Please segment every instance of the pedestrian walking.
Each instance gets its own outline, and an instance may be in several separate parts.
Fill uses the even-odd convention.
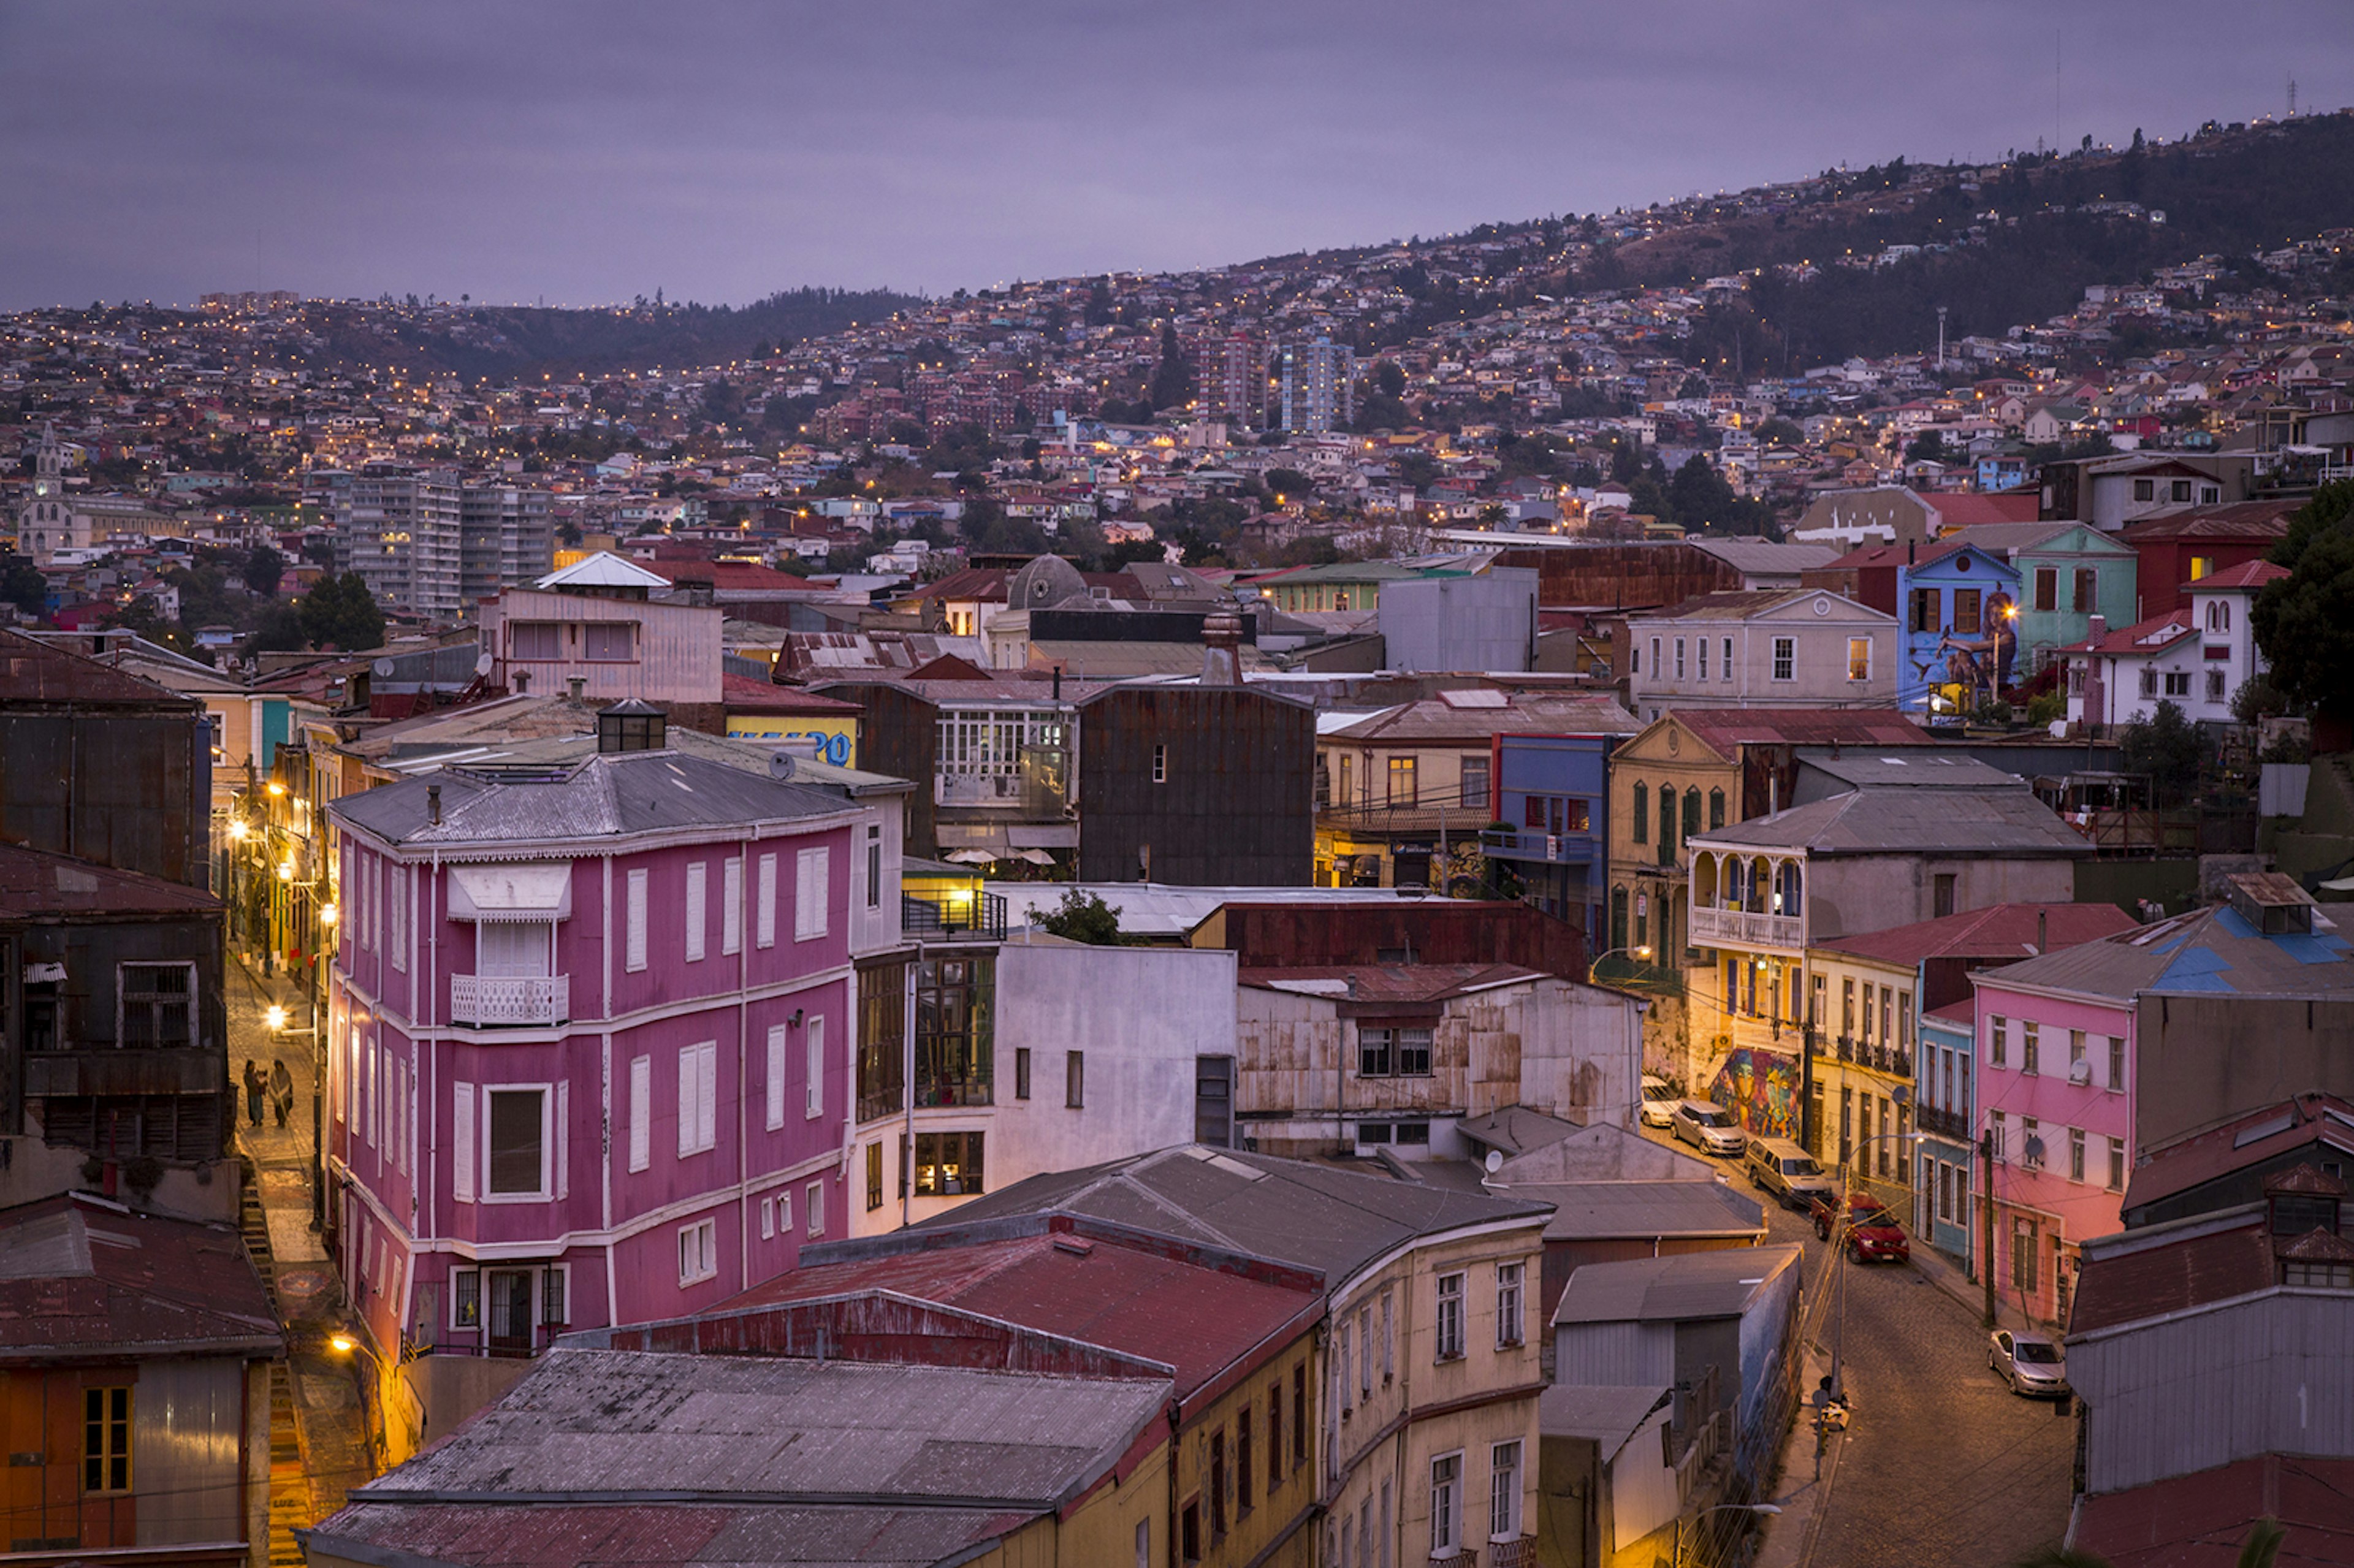
[[[263,1100],[268,1083],[257,1063],[249,1058],[244,1065],[243,1080],[246,1092],[248,1115],[250,1126],[259,1129],[262,1125]]]
[[[274,1059],[269,1080],[270,1096],[275,1114],[277,1127],[281,1129],[285,1128],[294,1102],[294,1089],[292,1078],[282,1058]]]

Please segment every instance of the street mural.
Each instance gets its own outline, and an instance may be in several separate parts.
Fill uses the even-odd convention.
[[[1744,1046],[1731,1051],[1710,1087],[1710,1099],[1731,1111],[1751,1135],[1795,1139],[1797,1134],[1801,1066],[1796,1056]]]

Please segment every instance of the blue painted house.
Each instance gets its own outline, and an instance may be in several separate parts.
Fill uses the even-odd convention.
[[[1916,1058],[1915,1125],[1921,1136],[1915,1153],[1919,1170],[1914,1185],[1914,1234],[1967,1268],[1973,1267],[1976,1210],[1971,1196],[1981,1185],[1972,1129],[1975,1126],[1973,1051],[1975,1033],[1975,998],[1967,997],[1923,1015],[1920,1021],[1920,1046]]]
[[[1580,924],[1595,954],[1606,948],[1601,909],[1608,862],[1607,766],[1610,754],[1625,737],[1617,735],[1502,735],[1495,737],[1492,766],[1499,822],[1482,834],[1483,853],[1506,864],[1522,879],[1528,897],[1548,914]]]
[[[1897,568],[1900,662],[1896,701],[1900,711],[1967,712],[2009,683],[2018,655],[2017,611],[2020,580],[2019,571],[1999,555],[1971,544],[1942,543],[1920,548]]]

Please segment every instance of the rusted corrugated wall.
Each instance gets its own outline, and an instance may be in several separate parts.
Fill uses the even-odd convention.
[[[1118,687],[1089,699],[1080,709],[1078,787],[1080,833],[1077,879],[1082,882],[1152,881],[1186,886],[1304,886],[1310,882],[1313,858],[1314,715],[1306,705],[1245,687],[1214,686]]]

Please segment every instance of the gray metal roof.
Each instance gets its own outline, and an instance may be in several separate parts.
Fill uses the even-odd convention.
[[[492,1405],[399,1468],[351,1494],[354,1503],[440,1500],[764,1500],[775,1502],[930,1501],[947,1507],[1045,1509],[1067,1500],[1115,1462],[1150,1421],[1161,1418],[1172,1390],[1168,1380],[1080,1378],[948,1367],[557,1349]]]
[[[2128,1001],[2146,991],[2276,995],[2339,994],[2354,991],[2354,949],[2327,916],[2317,908],[2311,933],[2263,934],[2230,906],[2211,906],[2104,940],[2084,943],[1982,973],[1988,980]]]
[[[1858,747],[1837,755],[1810,750],[1803,760],[1814,770],[1857,787],[1898,787],[1947,789],[2027,789],[2023,781],[2017,776],[1967,755],[1924,750],[1903,755],[1884,755]]]
[[[1677,1236],[1723,1236],[1765,1233],[1765,1214],[1760,1203],[1719,1182],[1669,1180],[1514,1185],[1513,1195],[1553,1203],[1554,1211],[1543,1234],[1548,1242]]]
[[[716,760],[667,750],[589,756],[574,764],[502,774],[495,769],[448,768],[429,779],[408,779],[339,800],[329,810],[342,821],[396,844],[454,847],[613,837],[661,831],[728,827],[822,817],[849,810],[842,797],[821,788],[784,783]],[[429,789],[439,786],[441,821],[433,824]]]
[[[1799,1266],[1801,1248],[1794,1245],[1692,1253],[1662,1257],[1584,1265],[1572,1275],[1553,1319],[1555,1325],[1625,1321],[1682,1321],[1739,1316],[1779,1273]]]
[[[1795,575],[1805,570],[1827,566],[1841,553],[1829,546],[1805,544],[1776,544],[1759,538],[1724,538],[1695,537],[1685,541],[1744,575]]]
[[[1691,836],[1695,849],[1802,850],[1814,856],[1873,853],[2092,856],[2093,845],[2027,789],[2015,786],[1999,789],[1925,789],[1908,788],[1867,788]]]
[[[1460,1134],[1489,1149],[1500,1151],[1509,1158],[1565,1139],[1581,1131],[1579,1125],[1516,1104],[1459,1123]]]
[[[1062,1211],[1089,1214],[1150,1232],[1204,1243],[1318,1271],[1332,1287],[1380,1255],[1414,1238],[1483,1224],[1521,1221],[1533,1227],[1550,1209],[1546,1203],[1204,1146],[1185,1145],[1070,1171],[1044,1174],[974,1200],[931,1224],[964,1223],[997,1215]]]
[[[1606,1463],[1660,1405],[1667,1393],[1666,1387],[1557,1384],[1546,1388],[1539,1396],[1539,1427],[1541,1436],[1587,1439],[1599,1444]]]

